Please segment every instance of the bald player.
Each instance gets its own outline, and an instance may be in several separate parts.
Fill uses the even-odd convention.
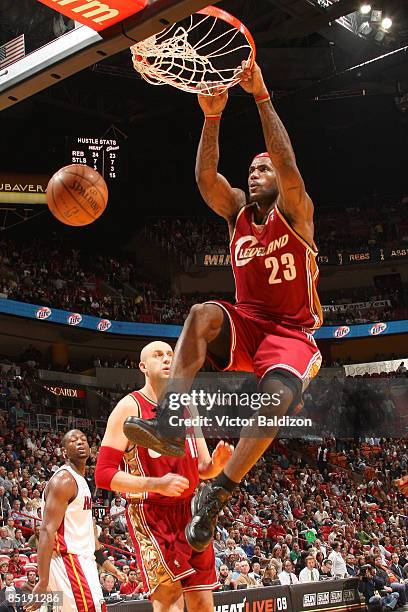
[[[34,595],[43,594],[49,590],[63,594],[61,605],[53,608],[62,612],[102,612],[106,610],[98,575],[97,563],[106,571],[110,572],[123,582],[127,578],[104,557],[101,544],[96,540],[92,512],[92,499],[89,487],[84,477],[86,463],[90,455],[90,451],[86,434],[77,429],[66,432],[61,442],[65,463],[52,476],[45,489],[43,497],[42,519],[38,549],[38,572],[39,580],[33,591]],[[40,607],[40,602],[25,605],[25,610],[29,612]]]
[[[159,398],[167,385],[173,354],[171,346],[165,342],[155,341],[144,347],[141,353],[139,366],[146,379],[143,388],[124,397],[117,405],[110,416],[98,457],[95,478],[98,487],[128,493],[127,523],[134,544],[145,587],[150,596],[155,612],[182,612],[186,603],[188,611],[214,612],[212,590],[218,586],[215,569],[214,549],[210,547],[203,552],[194,552],[186,541],[185,529],[191,518],[191,500],[200,479],[212,478],[220,473],[234,449],[228,444],[220,442],[211,457],[203,437],[188,436],[185,442],[184,457],[168,457],[129,442],[123,432],[123,425],[127,418],[136,414],[143,418],[153,418]]]

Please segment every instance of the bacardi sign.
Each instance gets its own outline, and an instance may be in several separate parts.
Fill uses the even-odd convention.
[[[146,7],[148,0],[104,0],[103,2],[96,0],[39,0],[40,2],[70,18],[83,24],[97,31],[103,30],[135,14]]]
[[[60,396],[79,399],[86,397],[86,392],[81,389],[52,386],[44,385],[45,390],[46,389],[55,395]]]

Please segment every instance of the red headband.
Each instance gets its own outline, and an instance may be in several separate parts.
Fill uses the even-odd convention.
[[[265,157],[270,159],[270,156],[268,152],[262,152],[264,153],[257,154],[252,161],[252,164],[254,160],[259,158],[263,158]]]

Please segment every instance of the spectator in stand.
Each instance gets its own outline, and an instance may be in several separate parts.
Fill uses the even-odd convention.
[[[384,586],[383,581],[379,579],[374,568],[368,565],[364,565],[361,569],[362,573],[362,577],[358,587],[364,598],[369,611],[371,606],[378,606],[378,604],[389,610],[395,609],[398,603],[398,593],[393,593],[391,588]]]
[[[5,576],[8,572],[9,561],[7,560],[1,560],[0,563],[0,588],[2,588],[1,586],[3,583],[5,579]]]
[[[19,578],[25,575],[24,567],[22,562],[20,558],[19,551],[14,549],[10,556],[11,558],[9,564],[9,572],[12,573],[14,578]]]
[[[128,578],[127,582],[123,583],[120,587],[120,594],[124,595],[133,596],[144,592],[143,585],[141,581],[137,579],[137,573],[134,569],[129,571]]]
[[[400,564],[400,560],[398,554],[394,553],[393,553],[391,557],[392,562],[390,566],[390,569],[400,581],[405,580],[404,572],[403,568]]]
[[[38,515],[37,511],[33,506],[31,501],[29,500],[26,505],[22,513],[23,514],[28,516],[21,516],[21,520],[24,522],[25,526],[31,529],[33,529],[36,522],[38,522],[33,519],[38,519]],[[33,518],[28,518],[28,517],[32,517]]]
[[[404,583],[399,583],[396,577],[392,574],[390,575],[386,566],[383,566],[382,557],[379,555],[377,555],[374,560],[375,564],[376,575],[379,580],[382,581],[384,587],[390,587],[394,593],[398,593],[398,605],[403,607],[408,610],[407,600],[408,590],[408,586]]]
[[[315,566],[315,558],[312,556],[308,556],[306,559],[306,567],[302,569],[299,575],[299,583],[306,583],[310,582],[319,581],[320,576],[318,571]]]
[[[214,537],[213,544],[215,555],[217,557],[223,558],[225,553],[226,545],[222,538],[221,532],[217,530]]]
[[[116,584],[114,576],[110,574],[105,574],[102,580],[103,587],[102,590],[104,598],[108,598],[118,593],[120,591],[119,590]]]
[[[114,539],[110,533],[109,527],[105,526],[104,528],[103,526],[101,533],[98,538],[101,543],[104,544],[113,545]]]
[[[246,587],[250,588],[254,588],[261,585],[259,581],[249,575],[250,571],[250,565],[247,559],[240,561],[240,571],[239,575],[236,580],[236,585],[237,589],[240,588]]]
[[[31,593],[33,590],[37,582],[37,574],[35,570],[29,570],[27,573],[27,581],[22,585],[21,589],[23,593]]]
[[[30,537],[27,543],[27,545],[31,550],[36,551],[37,551],[39,542],[39,538],[40,530],[38,523],[37,524],[36,528],[35,526],[34,532]]]
[[[119,496],[117,496],[114,501],[114,506],[113,504],[110,510],[110,515],[113,521],[113,527],[114,531],[118,534],[126,534],[126,523],[125,514],[126,510],[122,503],[122,498]]]
[[[8,597],[14,597],[17,593],[20,597],[22,593],[21,589],[14,586],[14,579],[13,574],[9,572],[5,575],[4,586],[0,591],[0,609],[2,609],[2,612],[8,611],[13,612],[23,612],[23,608],[19,605],[15,605],[8,602]]]
[[[250,577],[255,579],[258,583],[259,584],[261,584],[261,578],[262,576],[261,571],[261,567],[259,562],[256,562],[252,563],[252,570],[249,574]]]
[[[356,562],[355,558],[353,554],[347,554],[346,559],[346,568],[348,576],[357,576],[359,572],[359,568],[356,564]]]
[[[233,590],[235,587],[235,581],[232,580],[232,571],[224,564],[219,567],[218,581],[220,584],[220,590]]]
[[[321,569],[319,571],[320,576],[324,577],[325,578],[333,578],[332,569],[332,561],[329,559],[325,559],[322,563]]]
[[[332,551],[328,557],[332,562],[332,572],[334,577],[340,577],[342,578],[346,576],[347,572],[346,564],[341,551],[341,542],[335,541],[332,545]]]
[[[293,566],[291,560],[286,560],[283,565],[283,570],[278,575],[279,580],[281,585],[286,585],[297,584],[299,581],[297,576],[293,572]]]
[[[29,551],[29,547],[27,545],[26,541],[20,528],[16,528],[15,533],[14,543],[16,548],[21,552],[24,552]]]
[[[14,540],[15,536],[15,519],[10,516],[7,520],[5,528],[7,532],[8,537]]]
[[[0,485],[0,523],[4,523],[6,520],[11,509],[8,497],[5,490],[4,486]]]
[[[270,566],[266,568],[263,574],[262,579],[262,585],[266,587],[275,585],[280,584],[280,582],[275,565],[271,564]]]
[[[296,564],[298,559],[301,555],[301,552],[300,547],[298,541],[294,541],[292,547],[290,554],[290,559],[295,566]]]
[[[13,550],[13,542],[14,538],[10,538],[8,531],[6,527],[0,527],[0,553],[3,554],[10,554]]]

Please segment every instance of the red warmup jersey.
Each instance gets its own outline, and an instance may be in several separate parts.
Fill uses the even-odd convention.
[[[238,215],[234,232],[231,242],[231,259],[236,285],[236,303],[242,309],[257,318],[272,320],[294,328],[318,329],[322,323],[322,310],[317,293],[318,269],[316,261],[317,251],[313,250],[291,227],[277,207],[270,212],[264,226],[256,226],[253,221],[253,205],[246,205]]]
[[[198,466],[198,453],[195,437],[187,437],[185,444],[185,455],[182,457],[175,457],[163,456],[153,450],[140,447],[134,446],[125,452],[124,457],[126,469],[132,474],[139,476],[160,477],[170,473],[176,473],[188,479],[190,484],[189,488],[184,491],[181,496],[173,498],[154,493],[132,494],[128,494],[129,499],[146,499],[154,501],[165,500],[167,504],[173,500],[176,503],[183,499],[191,497],[199,483]],[[149,419],[155,416],[154,410],[157,405],[141,393],[138,390],[129,394],[135,400],[135,414],[139,413],[142,419]]]

